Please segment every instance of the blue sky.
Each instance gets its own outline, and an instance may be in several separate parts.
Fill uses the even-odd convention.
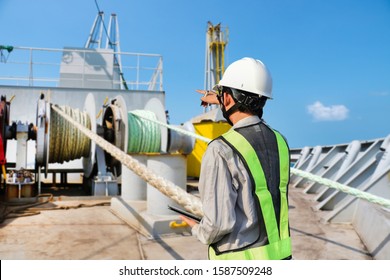
[[[264,117],[267,122],[286,136],[292,148],[297,147],[348,143],[353,140],[368,140],[387,136],[390,132],[390,0],[251,0],[232,1],[202,0],[195,1],[175,0],[158,1],[154,0],[98,0],[99,8],[107,14],[116,13],[119,21],[121,50],[127,52],[139,52],[162,54],[164,61],[164,89],[166,93],[166,108],[170,113],[171,123],[177,124],[187,121],[202,112],[198,95],[194,90],[203,88],[204,80],[205,43],[207,22],[220,23],[229,28],[229,41],[226,51],[227,64],[246,56],[254,57],[263,61],[270,69],[274,81],[273,93],[275,98],[266,105]],[[97,13],[95,0],[0,0],[0,44],[27,47],[61,48],[66,46],[83,47]]]

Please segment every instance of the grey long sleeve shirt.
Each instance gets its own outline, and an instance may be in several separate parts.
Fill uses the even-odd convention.
[[[259,227],[257,221],[257,215],[254,198],[251,191],[253,187],[251,181],[250,177],[243,163],[239,157],[226,143],[219,139],[210,143],[203,157],[202,162],[199,183],[199,190],[203,208],[204,216],[200,223],[192,228],[192,234],[198,238],[202,243],[207,245],[217,243],[219,251],[231,250],[244,247],[256,241],[259,235]],[[261,122],[257,116],[252,116],[241,120],[234,125],[231,129],[252,125]]]

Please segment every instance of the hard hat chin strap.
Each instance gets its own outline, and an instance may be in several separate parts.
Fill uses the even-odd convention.
[[[233,105],[230,109],[226,111],[226,107],[223,105],[221,105],[221,109],[224,117],[227,121],[229,124],[233,126],[233,124],[230,119],[230,117],[234,112],[238,111],[240,105],[241,104],[237,103]]]
[[[223,94],[219,94],[218,96],[217,94],[217,99],[218,99],[223,116],[229,124],[233,126],[233,124],[230,119],[230,115],[236,111],[237,111],[238,107],[238,103],[234,104],[229,110],[226,110],[226,108],[224,104],[224,99]]]

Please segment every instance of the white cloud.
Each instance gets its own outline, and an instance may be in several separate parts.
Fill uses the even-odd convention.
[[[312,104],[307,106],[308,113],[311,114],[316,121],[338,121],[345,120],[348,116],[349,110],[346,106],[342,105],[332,105],[328,107],[324,105],[321,102],[317,101],[316,102]]]

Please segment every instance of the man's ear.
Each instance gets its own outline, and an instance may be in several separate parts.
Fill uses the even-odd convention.
[[[226,107],[227,107],[231,106],[235,104],[235,102],[233,98],[230,94],[226,93],[224,93],[225,108]]]

